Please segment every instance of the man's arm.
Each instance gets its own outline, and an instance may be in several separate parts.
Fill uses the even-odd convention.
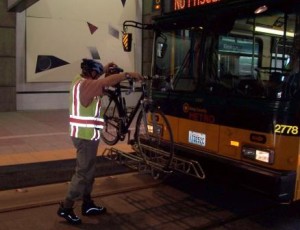
[[[106,87],[113,86],[122,81],[127,79],[127,76],[129,76],[136,80],[140,80],[142,76],[138,73],[134,72],[129,72],[127,73],[120,73],[111,75],[105,78],[100,78],[96,80],[91,80],[87,79],[83,81],[80,87],[80,101],[83,106],[87,107],[92,101],[94,97],[98,96],[102,96],[104,93],[104,88]]]

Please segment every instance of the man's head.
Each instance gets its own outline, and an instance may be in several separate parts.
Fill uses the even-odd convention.
[[[104,68],[102,64],[92,59],[83,59],[81,65],[82,72],[82,76],[85,78],[97,79],[98,78],[103,74],[104,70]]]

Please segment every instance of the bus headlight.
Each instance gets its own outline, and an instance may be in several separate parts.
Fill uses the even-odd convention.
[[[271,164],[275,163],[274,162],[274,152],[273,150],[263,149],[258,149],[251,147],[244,146],[243,148],[242,146],[242,156],[245,158],[249,159],[266,163]]]

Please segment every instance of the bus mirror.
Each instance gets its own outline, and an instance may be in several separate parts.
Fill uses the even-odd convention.
[[[127,33],[123,32],[122,39],[123,50],[126,52],[130,52],[131,51],[132,41],[132,35],[131,33]]]
[[[163,58],[165,54],[167,49],[167,45],[166,43],[158,42],[156,48],[156,56],[159,58]]]

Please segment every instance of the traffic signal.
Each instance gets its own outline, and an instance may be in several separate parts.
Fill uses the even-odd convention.
[[[130,52],[131,51],[132,41],[132,35],[131,33],[127,33],[123,32],[122,39],[123,50],[126,52]]]
[[[153,8],[152,6],[153,11],[157,11],[161,10],[161,0],[153,0]]]

